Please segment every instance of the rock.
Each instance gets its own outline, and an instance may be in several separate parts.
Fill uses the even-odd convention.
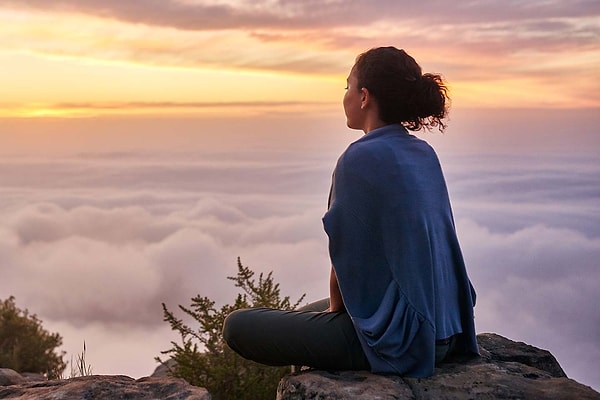
[[[48,380],[43,374],[39,373],[33,373],[27,372],[25,373],[21,373],[21,376],[26,379],[24,380],[27,382],[37,382],[46,381]]]
[[[515,342],[496,334],[491,334],[481,334],[477,336],[479,346],[487,351],[485,356],[494,361],[503,361],[516,362],[535,367],[549,373],[554,377],[567,377],[567,376],[555,358],[549,351],[540,349],[522,342]]]
[[[210,396],[206,389],[193,386],[183,380],[174,378],[159,378],[147,377],[136,380],[125,376],[85,376],[64,380],[57,380],[23,383],[11,386],[0,387],[0,399],[23,400],[49,400],[53,399],[72,400],[95,400],[118,399],[141,400],[210,400]]]
[[[25,382],[26,380],[25,378],[15,371],[11,369],[5,368],[0,368],[0,387],[13,385]]]
[[[404,383],[400,377],[387,377],[373,374],[363,371],[350,371],[330,372],[314,370],[286,376],[280,381],[277,391],[277,400],[303,400],[308,399],[331,400],[344,399],[367,399],[371,400],[378,399],[414,399],[413,393],[410,387]]]
[[[151,376],[152,377],[168,377],[172,376],[170,373],[171,368],[172,369],[176,366],[176,362],[172,359],[168,359],[168,360],[158,365],[155,369]]]
[[[480,347],[481,357],[444,363],[435,372],[434,376],[424,379],[377,375],[362,371],[331,372],[311,370],[288,375],[280,381],[277,393],[277,400],[324,400],[349,399],[364,400],[443,399],[449,400],[468,399],[562,399],[600,400],[600,393],[567,377],[557,361],[550,352],[523,343],[515,342],[495,334],[481,334],[477,336]]]

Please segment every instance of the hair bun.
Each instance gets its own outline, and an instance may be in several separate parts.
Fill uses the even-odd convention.
[[[446,86],[440,74],[423,73],[421,68],[415,60],[404,51],[391,47],[381,47],[372,49],[358,56],[353,69],[355,71],[359,86],[366,88],[377,101],[378,106],[379,118],[386,123],[401,123],[410,130],[419,130],[424,128],[439,127],[442,131],[445,127],[443,120],[446,116],[449,99]]]

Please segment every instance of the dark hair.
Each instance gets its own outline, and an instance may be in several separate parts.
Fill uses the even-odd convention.
[[[378,47],[370,50],[358,56],[353,68],[358,79],[358,89],[366,88],[377,101],[379,109],[379,118],[387,124],[401,123],[408,129],[417,131],[423,128],[430,129],[435,126],[442,132],[446,126],[442,120],[446,117],[450,100],[447,87],[440,75],[427,73],[423,75],[421,68],[415,60],[403,50],[392,47]]]

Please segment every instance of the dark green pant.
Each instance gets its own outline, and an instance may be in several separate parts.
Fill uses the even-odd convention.
[[[285,311],[266,308],[259,308],[238,310],[232,313],[226,318],[223,329],[223,336],[227,344],[242,357],[261,363],[274,366],[297,365],[328,370],[369,370],[370,367],[362,349],[350,317],[344,312],[322,312],[329,307],[328,298],[311,304],[296,311]]]
[[[370,366],[362,349],[350,317],[344,312],[322,312],[329,307],[329,299],[324,299],[301,308],[296,311],[285,311],[266,308],[245,309],[234,311],[226,318],[223,329],[223,336],[229,347],[245,358],[264,364],[274,366],[295,365],[327,370],[370,370]],[[435,350],[437,364],[451,353],[453,340],[449,343],[437,344]]]

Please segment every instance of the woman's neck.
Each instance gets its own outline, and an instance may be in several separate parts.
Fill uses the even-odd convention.
[[[370,121],[368,120],[366,121],[364,126],[363,131],[366,134],[374,130],[382,127],[388,125],[388,124],[382,121],[377,117],[376,119]]]

